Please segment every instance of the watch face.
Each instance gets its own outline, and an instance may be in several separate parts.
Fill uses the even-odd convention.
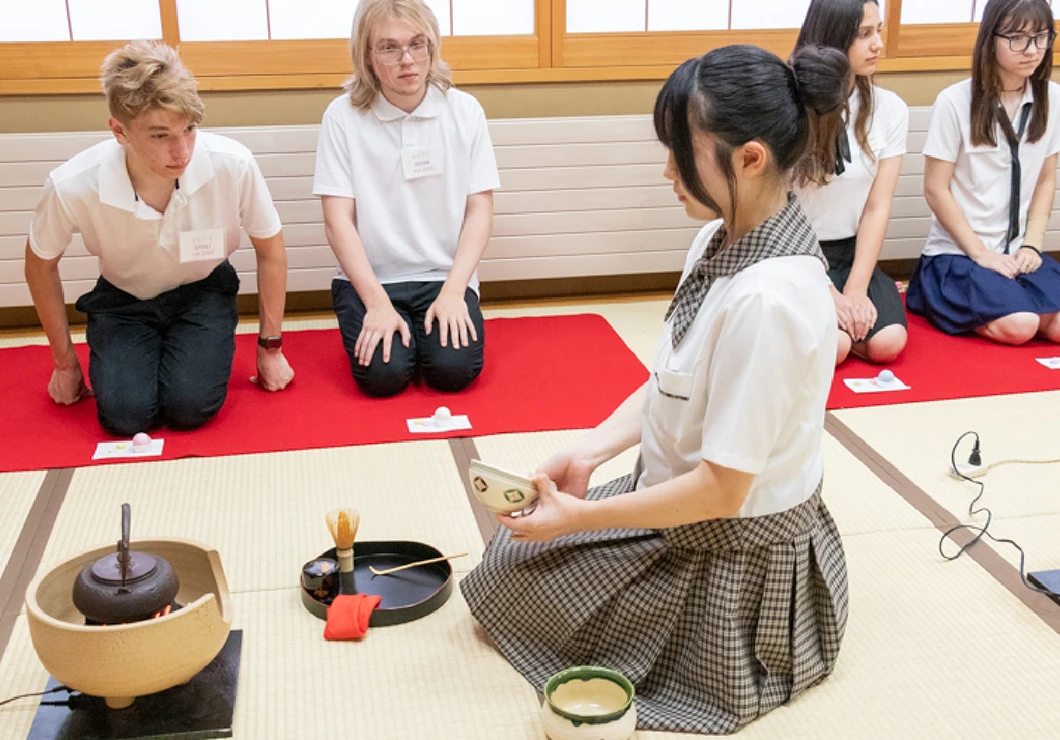
[[[272,336],[268,337],[259,337],[259,346],[268,349],[279,349],[282,345],[282,337],[278,336]]]

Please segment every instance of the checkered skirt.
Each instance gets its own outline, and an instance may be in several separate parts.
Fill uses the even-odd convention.
[[[513,666],[540,690],[553,673],[574,665],[603,665],[620,671],[636,684],[639,729],[716,734],[733,732],[826,677],[835,665],[848,614],[847,568],[838,531],[817,489],[810,500],[786,511],[761,517],[713,520],[666,530],[612,530],[572,535],[545,543],[518,543],[502,527],[488,547],[482,562],[460,584],[469,608]],[[632,491],[632,475],[590,490],[588,497],[595,500]]]

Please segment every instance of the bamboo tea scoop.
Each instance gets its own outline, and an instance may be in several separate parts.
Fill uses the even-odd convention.
[[[469,553],[464,553],[451,555],[418,561],[387,569],[379,570],[372,566],[368,566],[374,575],[385,575],[411,568],[420,566],[454,559],[462,557],[466,557]]]

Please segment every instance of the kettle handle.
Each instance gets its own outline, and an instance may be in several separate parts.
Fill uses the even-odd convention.
[[[130,560],[129,545],[130,531],[131,509],[130,504],[122,503],[122,539],[117,543],[118,553],[118,559],[121,571],[122,589],[126,588],[126,583]]]

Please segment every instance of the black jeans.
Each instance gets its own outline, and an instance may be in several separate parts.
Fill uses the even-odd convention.
[[[444,392],[457,392],[467,387],[481,372],[484,361],[484,325],[477,295],[469,287],[465,292],[465,300],[479,339],[471,341],[470,346],[456,349],[451,335],[446,347],[441,347],[439,325],[436,319],[430,335],[425,334],[424,323],[426,312],[439,294],[443,285],[442,281],[387,284],[383,286],[394,308],[409,325],[411,337],[408,349],[402,345],[400,334],[393,334],[389,364],[382,361],[382,341],[376,348],[369,366],[359,365],[354,349],[367,311],[349,280],[335,279],[332,284],[333,306],[338,318],[343,344],[350,360],[353,377],[360,389],[368,395],[378,397],[392,396],[404,390],[413,378],[418,367],[425,383],[431,388]]]
[[[92,291],[79,299],[75,307],[88,315],[86,336],[90,351],[89,376],[96,399],[100,425],[110,434],[126,437],[164,425],[175,430],[196,429],[218,413],[225,400],[235,347],[234,333],[237,322],[236,294],[240,282],[233,267],[226,261],[203,280],[177,287],[144,301],[118,288],[101,277]]]

